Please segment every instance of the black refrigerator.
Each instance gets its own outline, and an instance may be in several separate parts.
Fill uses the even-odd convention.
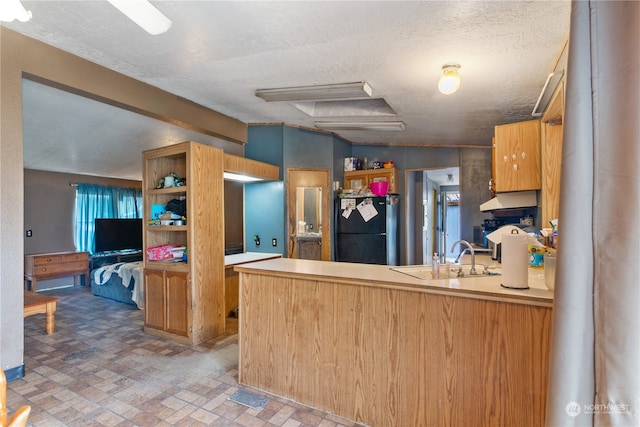
[[[397,194],[390,194],[382,197],[361,197],[336,199],[336,205],[334,210],[336,217],[335,222],[336,226],[335,261],[387,265],[399,265],[398,217],[399,199]]]

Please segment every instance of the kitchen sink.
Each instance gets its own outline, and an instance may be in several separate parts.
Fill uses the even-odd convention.
[[[441,265],[439,272],[439,279],[461,279],[475,277],[497,276],[501,275],[500,269],[493,267],[489,267],[481,264],[476,266],[476,273],[471,275],[471,265],[452,264],[447,270],[447,265]],[[414,265],[410,266],[404,266],[390,267],[391,270],[399,272],[423,280],[427,279],[432,280],[432,267],[428,265]]]

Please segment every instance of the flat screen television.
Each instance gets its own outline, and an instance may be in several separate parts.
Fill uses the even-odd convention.
[[[141,250],[143,246],[142,225],[142,219],[138,218],[136,219],[96,218],[94,223],[95,227],[94,244],[95,242],[95,253],[113,251],[136,250]]]

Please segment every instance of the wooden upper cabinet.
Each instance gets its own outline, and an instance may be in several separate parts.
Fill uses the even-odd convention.
[[[537,119],[528,121],[496,126],[493,149],[493,167],[494,171],[493,182],[496,192],[502,192],[532,190],[537,190],[541,188],[540,146],[540,123]]]
[[[544,225],[549,224],[550,220],[557,219],[559,215],[561,163],[562,155],[563,133],[564,95],[564,85],[562,82],[559,86],[542,118],[541,134],[542,178],[541,196],[542,224]]]
[[[369,169],[344,172],[345,188],[348,189],[356,189],[364,186],[368,186],[371,182],[384,181],[389,182],[389,186],[388,193],[394,193],[398,191],[398,176],[396,168],[382,168],[380,169]]]

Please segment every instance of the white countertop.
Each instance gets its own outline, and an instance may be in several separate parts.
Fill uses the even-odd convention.
[[[231,267],[242,264],[252,262],[271,259],[282,257],[280,254],[270,253],[248,252],[244,253],[234,254],[225,256],[225,267]]]
[[[459,279],[420,279],[392,270],[390,266],[339,262],[302,260],[286,258],[280,258],[236,266],[235,270],[241,272],[258,272],[270,275],[298,276],[307,278],[311,277],[315,280],[383,287],[414,291],[461,296],[480,299],[502,301],[549,307],[553,306],[553,293],[546,288],[544,281],[544,270],[529,269],[528,283],[529,289],[522,290],[505,288],[501,286],[501,276],[466,277]],[[477,264],[482,264],[481,260],[476,259]],[[492,262],[494,266],[499,264]]]

